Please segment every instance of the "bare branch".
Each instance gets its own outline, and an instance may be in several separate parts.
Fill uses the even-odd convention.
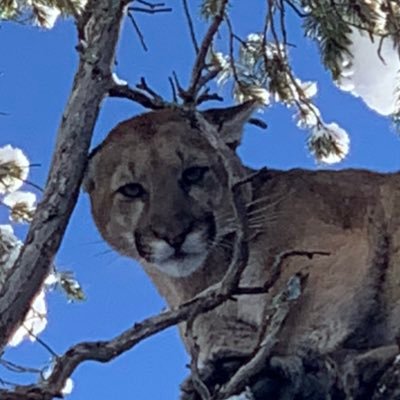
[[[131,7],[130,9],[128,9],[127,15],[131,22],[133,27],[136,32],[140,42],[144,50],[144,51],[148,51],[148,49],[144,39],[144,36],[141,31],[133,15]]]
[[[279,293],[270,303],[274,305],[272,314],[268,310],[260,330],[260,340],[254,350],[252,358],[236,372],[226,384],[213,394],[212,399],[223,400],[244,389],[246,382],[263,367],[265,367],[267,358],[268,358],[275,343],[281,326],[289,312],[289,302],[297,299],[300,294],[308,275],[301,273],[295,274],[288,282],[286,288]],[[262,287],[237,287],[234,282],[236,278],[241,276],[241,272],[234,273],[232,269],[229,269],[223,280],[226,283],[219,286],[219,290],[223,292],[225,284],[232,282],[231,291],[231,296],[227,291],[228,299],[233,299],[238,295],[265,294],[274,286],[280,277],[281,268],[283,263],[287,258],[300,256],[312,259],[315,256],[327,256],[331,254],[324,251],[287,250],[277,254],[271,267],[271,276]],[[191,377],[194,388],[199,392],[200,385],[200,395],[207,399],[209,398],[204,390],[200,376],[197,370],[197,364],[193,365],[193,358],[191,361],[193,377]],[[244,178],[237,183],[238,187],[257,177],[261,171],[259,171]],[[196,347],[195,338],[191,338],[190,333],[191,325],[189,325],[187,331],[191,344],[189,346],[196,357]],[[232,273],[230,282],[229,274]]]
[[[311,13],[306,13],[300,10],[292,1],[288,0],[284,0],[289,6],[299,17],[304,18],[308,17],[310,14]]]
[[[234,39],[238,37],[234,35],[232,23],[229,18],[226,19],[229,35],[229,55],[230,65],[232,70],[232,74],[236,85],[237,84],[240,87],[242,84],[238,76],[238,73],[236,67],[234,55]]]
[[[106,341],[86,342],[78,344],[72,347],[63,355],[55,360],[53,371],[47,380],[41,384],[21,386],[16,388],[15,391],[0,390],[0,398],[5,398],[15,400],[25,400],[28,398],[31,400],[47,400],[58,395],[63,387],[67,379],[80,364],[86,361],[96,361],[104,363],[113,359],[132,348],[141,341],[167,328],[200,314],[211,310],[219,306],[231,297],[231,293],[226,290],[230,282],[234,281],[232,274],[233,268],[228,279],[224,279],[225,283],[218,289],[207,291],[177,308],[146,319],[140,323],[136,323],[130,328],[113,339]]]
[[[265,288],[269,288],[273,286],[277,280],[279,278],[283,261],[290,257],[301,256],[311,259],[316,255],[325,256],[330,256],[330,252],[318,251],[314,251],[292,250],[288,250],[290,251],[285,251],[281,253],[276,256],[273,264],[271,267],[271,277],[264,285]]]
[[[305,257],[311,259],[315,256],[330,256],[331,253],[323,251],[316,251],[294,250],[289,250],[280,253],[275,256],[274,262],[270,268],[271,272],[271,276],[262,286],[256,287],[246,287],[240,286],[236,289],[234,293],[235,295],[254,294],[260,294],[267,293],[276,282],[280,276],[282,264],[287,258],[300,256]],[[253,174],[256,176],[257,173]]]
[[[178,99],[175,85],[174,81],[172,77],[169,77],[168,79],[169,81],[172,93],[172,96],[173,102],[177,104],[178,103]]]
[[[167,12],[171,12],[172,10],[173,9],[169,7],[156,9],[149,9],[138,7],[129,7],[128,10],[130,12],[140,12],[144,13],[153,14]]]
[[[20,365],[10,361],[0,358],[0,365],[12,372],[19,373],[27,373],[40,374],[42,371],[39,369]]]
[[[191,16],[187,0],[182,0],[184,10],[188,25],[191,38],[196,54],[199,52],[199,48],[194,29],[193,21]]]
[[[136,2],[144,5],[150,8],[154,8],[161,7],[165,6],[165,3],[153,3],[143,0],[136,0]]]
[[[108,93],[110,97],[116,97],[125,98],[133,101],[139,104],[148,109],[156,110],[164,108],[168,106],[167,102],[157,95],[157,97],[150,97],[145,94],[141,91],[133,89],[127,85],[119,85],[114,82],[109,89]]]
[[[92,0],[91,12],[85,22],[86,29],[80,30],[81,39],[85,40],[86,46],[80,50],[80,61],[69,100],[58,132],[58,136],[49,176],[42,201],[38,207],[30,227],[25,244],[14,266],[10,271],[5,284],[0,289],[0,348],[4,347],[12,334],[22,322],[34,297],[38,293],[49,270],[55,254],[58,249],[69,219],[76,202],[87,159],[87,155],[95,122],[98,116],[100,103],[108,91],[116,44],[122,19],[124,1]]]
[[[178,91],[179,97],[184,98],[185,98],[185,93],[186,93],[180,84],[178,77],[175,71],[173,71],[173,79],[175,86],[176,87]]]
[[[196,101],[196,104],[199,105],[203,103],[204,102],[212,100],[219,101],[223,101],[223,98],[216,93],[210,93],[210,92],[209,88],[208,88],[204,90],[204,92],[199,95]]]
[[[166,7],[162,7],[166,4],[162,3],[158,3],[154,4],[148,2],[142,1],[137,1],[148,8],[138,7],[127,7],[127,15],[131,22],[133,27],[136,32],[143,49],[147,52],[148,48],[145,42],[144,36],[133,14],[134,12],[138,12],[152,14],[167,12],[171,12],[173,8]]]
[[[161,101],[162,99],[162,97],[156,92],[152,89],[150,87],[147,83],[144,77],[141,77],[140,82],[135,86],[139,89],[144,91],[148,93],[154,98]]]
[[[52,347],[40,338],[30,329],[25,328],[29,333],[29,335],[33,337],[37,343],[39,343],[51,356],[56,358],[60,356],[52,349]]]
[[[203,87],[209,82],[216,77],[221,70],[220,68],[213,67],[213,69],[209,71],[203,76],[200,79],[198,83],[198,86],[199,90]]]
[[[250,118],[248,121],[248,123],[256,126],[262,129],[266,129],[268,128],[268,124],[264,121],[260,119],[256,118]]]
[[[136,0],[136,2],[145,6],[146,7],[136,7],[134,6],[128,7],[128,12],[140,12],[152,14],[160,13],[165,12],[171,12],[173,8],[167,7],[165,7],[165,3],[152,3],[147,1],[141,0]]]
[[[278,340],[278,335],[283,324],[290,310],[291,302],[299,297],[301,293],[301,277],[296,275],[289,280],[284,290],[274,297],[271,303],[275,305],[273,314],[267,317],[264,322],[265,332],[257,348],[253,357],[235,373],[231,379],[218,391],[214,398],[222,400],[227,398],[232,395],[238,393],[244,389],[246,384],[250,378],[259,372],[264,368],[273,349]]]
[[[212,44],[213,39],[219,28],[224,18],[225,14],[226,7],[228,3],[228,0],[222,0],[221,3],[219,13],[215,15],[204,37],[196,57],[194,65],[191,76],[191,81],[189,87],[185,93],[183,99],[186,104],[191,105],[195,104],[195,100],[202,85],[201,79],[202,77],[202,73],[206,66],[206,58],[210,48]]]

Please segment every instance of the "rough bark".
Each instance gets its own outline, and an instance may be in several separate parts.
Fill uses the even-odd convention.
[[[87,9],[80,22],[80,42],[77,48],[80,54],[80,59],[72,90],[64,112],[58,132],[57,140],[52,162],[44,194],[30,227],[25,244],[14,267],[10,272],[6,282],[0,289],[0,348],[4,347],[12,334],[22,321],[34,296],[41,287],[60,244],[79,193],[80,186],[84,171],[93,130],[98,114],[100,105],[110,86],[112,68],[123,14],[124,0],[98,0],[89,2]]]

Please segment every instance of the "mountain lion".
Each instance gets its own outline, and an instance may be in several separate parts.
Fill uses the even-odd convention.
[[[271,278],[271,268],[279,254],[291,251],[316,252],[313,257],[288,257],[283,261],[278,279],[268,293],[240,295],[196,319],[193,329],[199,351],[199,366],[204,369],[210,362],[220,366],[219,377],[204,377],[208,386],[224,384],[240,364],[250,358],[258,343],[258,332],[274,297],[296,273],[307,275],[303,292],[290,310],[281,330],[262,384],[254,380],[247,381],[256,399],[371,399],[375,389],[371,386],[392,362],[398,351],[396,343],[400,325],[400,175],[357,170],[329,171],[309,171],[297,169],[288,171],[266,170],[255,175],[251,182],[243,185],[248,228],[249,257],[239,285],[245,287],[260,287]],[[237,227],[232,204],[232,176],[241,179],[254,172],[242,165],[234,150],[240,142],[243,128],[256,107],[251,102],[236,107],[200,112],[177,109],[153,111],[120,123],[91,155],[84,187],[90,196],[94,220],[103,238],[118,252],[139,261],[171,308],[176,307],[222,280],[232,255],[232,235]],[[336,381],[329,381],[321,371],[337,367]],[[182,323],[181,334],[189,351],[190,345]],[[364,373],[367,362],[374,366],[369,375]],[[302,384],[295,384],[295,374],[302,375]],[[364,370],[356,370],[357,363],[362,363]],[[227,158],[233,175],[227,172]],[[361,383],[372,392],[362,391]],[[232,364],[229,360],[242,360]]]

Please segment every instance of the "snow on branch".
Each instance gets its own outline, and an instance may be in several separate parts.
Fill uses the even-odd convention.
[[[36,207],[36,196],[33,192],[21,191],[18,190],[26,180],[29,172],[30,163],[25,154],[20,149],[7,145],[0,148],[0,197],[0,203],[9,210],[9,218],[12,222],[21,223],[25,223],[31,220]],[[8,342],[8,346],[16,346],[26,339],[35,340],[36,336],[44,329],[47,323],[47,311],[45,299],[45,287],[43,286],[35,296],[31,303],[28,311],[24,318],[23,322],[13,334]],[[14,264],[19,255],[23,243],[16,237],[12,226],[8,224],[4,225],[0,225],[0,283],[4,285],[7,284],[7,275],[14,268]]]
[[[0,6],[0,19],[12,19],[24,22],[32,22],[42,28],[49,29],[53,28],[57,20],[60,15],[79,17],[83,11],[87,3],[87,0],[49,0],[45,1],[41,0],[2,0]]]
[[[19,190],[23,184],[27,182],[30,165],[29,161],[25,154],[20,149],[7,145],[0,148],[0,204],[6,208],[9,212],[9,220],[13,223],[28,223],[32,220],[36,207],[36,195],[32,192]],[[10,337],[7,344],[13,347],[17,346],[26,339],[35,341],[37,337],[45,328],[47,324],[47,315],[46,294],[51,288],[57,284],[62,285],[64,273],[56,273],[52,270],[44,283],[39,289],[30,303],[29,308],[21,324]],[[16,236],[12,225],[3,223],[0,227],[0,285],[7,285],[8,274],[12,273],[13,268],[22,248],[23,244]],[[71,276],[70,280],[76,282]]]
[[[309,0],[303,2],[307,14],[304,18],[304,26],[306,35],[315,40],[319,47],[323,63],[331,72],[334,80],[339,88],[361,98],[371,109],[384,116],[395,115],[400,112],[399,102],[400,82],[399,72],[400,68],[399,50],[400,46],[400,7],[398,2],[390,0],[360,1],[356,2],[317,2]]]

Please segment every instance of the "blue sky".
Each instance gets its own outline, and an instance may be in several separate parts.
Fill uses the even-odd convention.
[[[71,85],[77,62],[75,30],[71,21],[59,21],[53,30],[45,31],[32,27],[3,22],[0,31],[0,48],[3,55],[0,62],[0,110],[9,114],[0,118],[0,145],[10,144],[23,148],[32,163],[42,164],[31,171],[30,180],[44,186],[56,132]],[[99,236],[91,220],[87,196],[82,194],[71,221],[61,249],[57,257],[57,264],[60,269],[74,271],[87,295],[87,301],[81,304],[67,304],[64,297],[56,292],[49,295],[49,325],[41,338],[57,352],[62,353],[71,345],[79,341],[111,338],[136,322],[161,310],[166,306],[137,264],[112,252]],[[69,399],[74,400],[98,399],[128,399],[152,400],[177,399],[178,386],[188,372],[185,366],[188,360],[174,328],[145,341],[118,359],[106,365],[91,363],[83,364],[74,375],[75,388]],[[303,40],[299,24],[300,20],[291,16],[288,23],[289,41],[295,45],[291,50],[291,56],[297,75],[303,80],[317,80],[319,88],[317,103],[326,122],[336,121],[351,134],[351,151],[346,160],[333,168],[367,168],[382,171],[393,171],[399,168],[400,141],[398,136],[390,127],[390,121],[373,113],[360,101],[337,90],[321,66],[315,44]],[[144,75],[151,86],[165,96],[170,97],[168,77],[175,70],[184,86],[187,82],[194,54],[180,4],[170,1],[174,9],[173,13],[153,16],[137,15],[138,20],[149,48],[149,53],[144,53],[131,26],[126,22],[119,45],[117,72],[120,77],[134,85]],[[281,106],[275,106],[258,115],[269,124],[266,131],[248,127],[240,152],[246,163],[256,167],[264,166],[283,169],[298,167],[318,168],[305,146],[306,133],[298,131],[292,119],[293,112]],[[94,145],[98,144],[116,123],[140,112],[142,108],[126,100],[108,99],[104,103],[96,128]],[[235,0],[231,8],[235,30],[242,36],[262,29],[263,1],[248,7],[248,1]],[[25,343],[7,352],[4,358],[26,365],[39,367],[47,362],[51,356],[38,344]],[[0,368],[0,378],[17,380],[4,370]],[[217,48],[226,49],[226,44],[221,38],[217,43]],[[21,376],[18,381],[30,382],[33,377]],[[0,213],[1,223],[5,223],[4,213]],[[22,236],[25,229],[15,227]],[[205,30],[199,25],[198,33]],[[195,16],[196,25],[201,21]]]

